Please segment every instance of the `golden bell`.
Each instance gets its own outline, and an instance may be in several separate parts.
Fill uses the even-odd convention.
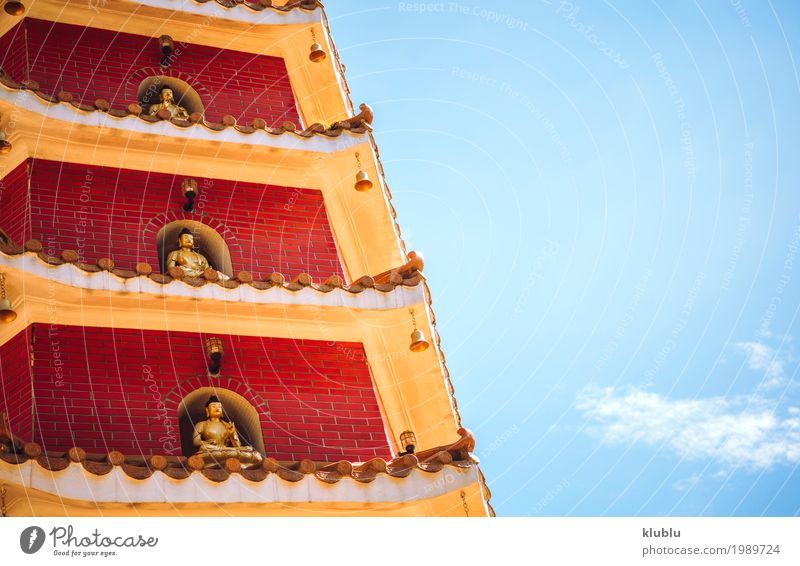
[[[21,16],[25,11],[25,7],[22,2],[16,1],[7,1],[4,6],[4,11],[8,14],[14,16]]]
[[[12,148],[12,144],[8,141],[5,132],[0,131],[0,155],[4,155],[10,153]]]
[[[3,298],[5,299],[0,299],[0,323],[10,323],[14,321],[17,317],[17,313],[13,309],[8,298]]]
[[[174,48],[174,42],[170,35],[163,35],[159,37],[159,46],[163,54],[167,55],[171,54]]]
[[[367,172],[360,170],[356,176],[356,182],[354,186],[355,190],[360,192],[364,192],[369,190],[372,188],[373,184],[369,178]]]
[[[414,431],[406,430],[400,434],[400,441],[401,445],[405,450],[405,454],[414,454],[417,444],[417,440]]]
[[[326,54],[321,45],[321,44],[315,42],[311,46],[310,50],[309,59],[313,62],[320,62],[326,59]]]
[[[216,357],[221,357],[224,351],[222,341],[219,337],[211,337],[206,340],[206,351],[208,356],[213,359]]]
[[[422,352],[428,349],[430,344],[425,338],[424,334],[420,329],[415,329],[411,335],[411,343],[409,349],[413,352]]]

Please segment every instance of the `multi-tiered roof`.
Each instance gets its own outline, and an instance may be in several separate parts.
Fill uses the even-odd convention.
[[[0,478],[6,486],[5,507],[9,514],[123,514],[216,513],[220,502],[232,514],[325,514],[490,515],[488,490],[472,453],[474,438],[462,425],[436,327],[421,258],[405,249],[378,156],[369,107],[354,108],[322,7],[312,0],[275,5],[267,1],[121,0],[64,2],[37,0],[21,15],[1,14],[0,31],[10,54],[19,48],[27,60],[6,56],[0,78],[0,127],[9,141],[0,160],[5,189],[0,198],[0,265],[17,319],[0,327],[0,362],[3,372]],[[125,436],[133,424],[140,375],[127,375],[127,369],[100,370],[100,356],[86,352],[86,373],[116,376],[106,386],[108,402],[92,412],[103,441],[88,446],[48,437],[45,399],[69,395],[51,375],[63,371],[67,383],[82,378],[54,352],[67,348],[82,335],[143,357],[169,344],[190,344],[211,334],[231,343],[241,369],[218,377],[197,373],[190,356],[174,363],[175,388],[152,385],[160,409],[183,407],[192,391],[226,387],[258,408],[263,422],[286,422],[263,439],[268,457],[260,465],[246,466],[232,460],[210,469],[185,454],[160,452]],[[264,90],[284,89],[279,110],[257,100],[268,115],[219,112],[221,97],[206,85],[201,95],[208,105],[185,120],[162,113],[149,115],[136,88],[156,75],[173,84],[200,84],[182,68],[177,49],[213,49],[227,57],[286,70],[265,79]],[[170,225],[182,222],[239,242],[227,275],[218,267],[197,278],[167,267],[149,246]],[[35,73],[48,45],[19,45],[28,24],[31,35],[54,26],[85,26],[85,32],[62,28],[84,41],[95,89],[64,90],[64,77]],[[169,65],[141,66],[139,51],[122,85],[108,84],[108,96],[86,99],[101,91],[104,72],[114,74],[111,51],[124,48],[110,32],[132,38],[129,45],[157,46],[166,33],[176,47]],[[131,231],[131,250],[115,244],[103,255],[58,221],[63,215],[104,228],[113,244],[117,229]],[[287,343],[318,373],[341,375],[341,382],[320,393],[318,382],[284,378],[275,360],[290,359]],[[182,211],[179,187],[185,178],[208,181],[209,200],[203,210]],[[131,179],[169,204],[162,213],[130,214]],[[335,435],[323,425],[305,458],[270,458],[270,454],[301,454],[296,444],[282,445],[281,433],[304,439],[316,422],[337,424]],[[201,71],[210,85],[237,81],[237,69],[218,67],[213,53]],[[272,259],[256,258],[277,224],[289,227]],[[410,352],[411,312],[433,347],[421,352]],[[354,174],[361,168],[375,184],[371,191],[354,191]],[[107,337],[132,331],[148,336],[141,347]],[[80,166],[89,176],[84,190],[63,180]],[[402,455],[401,432],[415,432],[417,451]],[[293,391],[284,417],[275,384]],[[321,418],[316,421],[290,403],[301,397]],[[28,378],[34,385],[29,400],[11,390]],[[327,55],[321,62],[308,60],[312,42]],[[254,359],[251,340],[259,340],[266,356]],[[68,421],[83,439],[80,415]],[[117,401],[129,409],[106,419]],[[114,187],[97,182],[102,179],[128,179]],[[371,379],[368,392],[358,380],[363,373]],[[265,375],[263,384],[250,377],[256,369]],[[118,433],[111,424],[130,418]],[[358,428],[362,414],[374,424]],[[282,198],[265,210],[261,201]],[[285,102],[287,81],[294,102]],[[104,205],[109,221],[97,216]],[[17,362],[31,358],[30,369]],[[151,199],[141,197],[143,212]]]

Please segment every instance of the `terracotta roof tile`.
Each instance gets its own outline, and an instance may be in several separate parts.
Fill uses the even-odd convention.
[[[424,261],[421,255],[413,251],[407,253],[409,261],[401,266],[374,276],[374,282],[383,284],[386,283],[395,283],[404,280],[419,277],[424,267]]]
[[[155,455],[147,457],[137,456],[128,457],[115,450],[105,455],[88,455],[84,449],[76,447],[64,453],[43,452],[39,444],[28,442],[20,450],[7,429],[0,428],[0,460],[10,464],[19,465],[31,460],[46,470],[61,471],[72,465],[80,465],[88,472],[94,475],[106,475],[119,466],[128,477],[144,480],[159,472],[179,480],[188,478],[192,473],[200,473],[210,480],[216,482],[223,482],[234,474],[239,474],[251,481],[260,482],[272,473],[289,482],[297,482],[308,476],[313,476],[319,481],[331,484],[350,478],[361,483],[369,483],[381,474],[397,478],[406,478],[414,469],[429,473],[438,473],[446,466],[469,468],[476,466],[479,461],[470,453],[475,443],[472,434],[466,429],[459,429],[460,439],[452,444],[438,447],[413,455],[407,454],[387,462],[378,458],[356,465],[349,461],[327,462],[317,462],[307,459],[294,462],[280,462],[271,458],[264,459],[262,463],[244,468],[238,460],[228,459],[221,468],[205,468],[202,458]]]
[[[274,5],[272,0],[193,0],[200,4],[215,3],[224,8],[232,9],[240,6],[248,9],[254,12],[259,12],[267,9],[271,9],[277,12],[289,12],[295,9],[301,9],[307,11],[312,11],[321,6],[321,3],[315,0],[301,0],[291,1],[281,5]]]
[[[212,131],[222,131],[231,128],[245,135],[252,135],[262,130],[275,136],[290,133],[302,138],[310,138],[316,136],[327,138],[335,138],[341,135],[342,131],[348,131],[356,135],[364,134],[372,129],[364,120],[357,127],[351,127],[348,122],[340,122],[330,127],[318,123],[312,124],[304,130],[299,130],[293,122],[285,122],[277,127],[268,127],[265,120],[258,118],[252,121],[252,125],[237,125],[234,116],[224,116],[221,123],[206,121],[201,114],[191,114],[189,121],[173,118],[166,112],[162,110],[155,116],[143,113],[142,107],[135,103],[128,104],[125,109],[112,108],[110,102],[104,99],[97,99],[91,106],[77,101],[73,93],[62,91],[55,96],[39,90],[39,84],[34,81],[25,81],[18,83],[0,71],[0,84],[11,90],[27,90],[39,98],[51,104],[66,104],[85,112],[103,112],[122,120],[134,117],[148,123],[167,121],[180,128],[203,127]]]
[[[80,261],[78,253],[73,250],[65,249],[57,255],[50,256],[43,251],[43,245],[39,240],[31,239],[22,247],[9,243],[0,242],[0,253],[10,257],[25,254],[35,255],[41,262],[50,266],[69,264],[86,273],[109,272],[122,279],[147,278],[158,284],[167,285],[179,282],[195,287],[202,287],[209,284],[214,284],[224,288],[234,289],[242,285],[246,285],[258,290],[266,290],[277,286],[293,292],[301,292],[308,288],[324,293],[328,293],[338,288],[353,294],[358,294],[369,288],[385,293],[394,291],[398,287],[415,287],[423,280],[418,273],[409,271],[397,272],[397,276],[384,283],[376,284],[374,277],[364,276],[346,286],[339,275],[333,275],[320,284],[316,284],[308,273],[302,273],[289,280],[280,273],[274,272],[260,281],[250,272],[240,271],[232,278],[224,281],[220,279],[217,271],[210,269],[205,272],[203,277],[187,277],[181,268],[169,268],[166,274],[155,273],[152,266],[146,263],[139,263],[130,269],[117,267],[112,258],[100,258],[93,264]]]

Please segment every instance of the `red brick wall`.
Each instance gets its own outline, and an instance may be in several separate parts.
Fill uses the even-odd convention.
[[[24,331],[20,333],[0,347],[0,412],[6,412],[10,427],[13,433],[25,441],[31,440],[33,433],[31,373],[29,350],[30,340],[30,327]]]
[[[0,38],[0,68],[18,82],[27,78],[26,53],[26,43],[24,23],[20,22]]]
[[[0,213],[0,227],[15,243],[20,244],[24,242],[28,219],[27,209],[28,171],[28,162],[23,162],[11,171],[6,171],[4,165],[0,162]]]
[[[145,77],[162,74],[159,69],[160,51],[155,38],[27,18],[23,21],[27,32],[27,52],[30,78],[37,81],[43,91],[56,94],[61,90],[71,92],[88,105],[98,98],[106,98],[114,107],[122,108],[137,100],[137,88]],[[218,122],[224,115],[231,114],[242,123],[248,123],[258,116],[273,126],[288,120],[301,125],[284,62],[279,58],[177,42],[168,74],[182,78],[198,91],[206,108],[206,119]],[[7,70],[15,80],[22,80],[20,65],[14,64]]]
[[[245,269],[261,279],[275,271],[292,276],[305,272],[320,280],[343,272],[320,191],[222,180],[198,179],[201,192],[193,214],[183,214],[182,177],[164,174],[37,160],[31,160],[31,237],[41,240],[52,253],[74,248],[86,262],[104,257],[111,257],[119,268],[131,269],[139,262],[146,261],[158,270],[156,238],[159,229],[174,219],[189,218],[210,225],[220,232],[230,249],[234,272]]]
[[[390,452],[369,371],[361,344],[233,336],[222,336],[225,350],[221,378],[208,378],[203,350],[204,336],[188,333],[73,327],[36,325],[34,377],[38,428],[35,439],[50,450],[65,450],[76,444],[93,453],[116,449],[128,454],[168,453],[171,434],[175,455],[180,453],[177,412],[181,399],[195,388],[214,384],[238,392],[259,410],[265,446],[268,455],[283,460],[311,459],[334,461],[339,459],[362,460],[377,456],[389,458]],[[57,372],[54,354],[57,350],[64,365]]]

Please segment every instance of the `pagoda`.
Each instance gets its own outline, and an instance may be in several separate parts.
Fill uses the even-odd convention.
[[[493,516],[485,480],[472,453],[476,440],[462,424],[438,335],[421,256],[405,249],[373,135],[373,110],[365,104],[354,107],[323,8],[317,1],[221,0],[0,0],[0,459],[0,505],[3,516],[340,516]]]

